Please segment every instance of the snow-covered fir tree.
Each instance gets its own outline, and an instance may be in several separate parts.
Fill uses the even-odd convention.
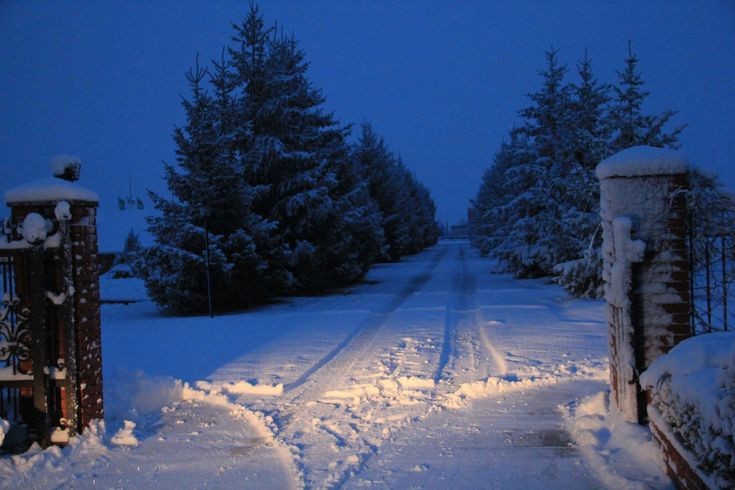
[[[426,188],[418,182],[402,163],[386,146],[382,138],[377,135],[370,124],[366,123],[362,125],[359,139],[353,148],[353,158],[356,163],[360,177],[368,186],[369,194],[379,208],[384,238],[384,245],[381,252],[381,259],[391,261],[398,260],[401,256],[416,252],[435,243],[439,235],[439,229],[435,219],[435,205]]]
[[[177,151],[176,165],[165,166],[165,179],[173,198],[152,194],[154,204],[161,214],[148,220],[156,242],[142,256],[143,275],[152,299],[179,312],[205,311],[207,303],[205,236],[209,238],[209,265],[215,309],[241,308],[277,295],[299,292],[314,293],[359,280],[384,252],[385,218],[360,164],[346,140],[350,129],[341,125],[323,108],[325,99],[306,77],[308,64],[295,39],[278,33],[275,28],[267,28],[257,5],[252,4],[244,20],[234,26],[233,45],[207,70],[197,65],[186,74],[192,93],[182,101],[187,123],[173,132]],[[393,173],[384,177],[394,179],[396,206],[404,206],[399,222],[407,237],[400,254],[415,252],[436,241],[435,207],[428,193],[403,166],[394,163]]]
[[[569,163],[564,179],[566,183],[564,195],[564,219],[568,225],[565,229],[565,237],[571,244],[571,257],[565,261],[561,259],[554,267],[559,282],[574,295],[584,297],[596,297],[602,294],[601,234],[599,223],[599,185],[594,172],[596,165],[611,154],[611,127],[606,117],[606,107],[610,100],[608,86],[599,82],[593,74],[591,61],[586,50],[583,59],[577,63],[578,83],[571,83],[571,90],[569,136],[563,140],[567,147],[562,150]]]
[[[563,237],[563,218],[564,210],[560,202],[563,198],[564,188],[563,176],[566,172],[568,163],[563,152],[564,145],[559,142],[566,137],[570,105],[570,89],[563,83],[566,69],[558,60],[558,50],[551,49],[546,52],[546,68],[540,72],[542,83],[540,90],[528,96],[533,104],[519,112],[525,123],[517,130],[526,138],[516,140],[518,146],[522,140],[525,146],[514,148],[516,156],[511,167],[503,174],[513,192],[508,193],[509,200],[504,207],[502,233],[501,238],[494,247],[494,254],[511,266],[520,277],[532,277],[548,275],[560,256],[567,254],[568,243],[559,240]]]
[[[668,132],[664,132],[664,127],[677,112],[670,110],[665,110],[661,115],[643,114],[643,104],[650,93],[642,89],[645,83],[638,68],[639,59],[632,49],[630,42],[624,69],[618,73],[618,83],[614,86],[615,98],[609,110],[609,118],[613,133],[612,150],[616,152],[634,146],[642,145],[677,148],[679,135],[686,125],[679,126]]]
[[[497,256],[507,270],[521,277],[536,276],[553,276],[573,294],[580,296],[598,296],[601,291],[599,241],[599,191],[594,169],[599,162],[614,152],[634,145],[675,146],[683,126],[666,133],[665,127],[676,112],[666,111],[659,115],[643,114],[643,102],[648,94],[642,91],[643,81],[637,67],[638,59],[630,50],[612,98],[608,86],[596,81],[588,54],[577,64],[578,83],[564,84],[566,68],[558,61],[558,51],[552,49],[546,52],[546,67],[541,72],[541,89],[529,95],[532,104],[520,112],[522,124],[511,132],[510,141],[502,144],[490,169],[486,171],[476,197],[472,204],[471,220],[472,240],[482,253]]]
[[[360,182],[351,177],[348,146],[345,140],[347,133],[323,108],[324,98],[306,77],[307,63],[295,40],[265,29],[257,7],[252,6],[249,15],[235,38],[241,49],[232,51],[235,60],[236,78],[243,87],[246,95],[242,117],[248,121],[250,129],[249,141],[245,141],[243,159],[247,173],[259,191],[254,203],[255,210],[273,222],[286,268],[294,276],[293,289],[310,292],[353,281],[362,276],[373,261],[381,243],[380,229],[374,225],[376,208],[360,203]],[[353,233],[359,228],[361,238],[359,252],[354,250]]]
[[[150,227],[156,243],[146,251],[142,270],[147,289],[155,302],[181,312],[201,311],[206,307],[207,291],[205,260],[205,220],[210,234],[210,267],[217,300],[227,303],[226,296],[232,293],[229,283],[231,267],[223,250],[223,246],[229,235],[238,231],[240,214],[244,213],[241,198],[243,183],[236,177],[238,173],[233,161],[227,159],[219,140],[218,117],[213,98],[204,87],[207,70],[197,66],[186,73],[191,91],[190,98],[182,100],[187,124],[174,130],[174,140],[177,146],[177,166],[165,165],[165,180],[173,196],[170,200],[152,192],[151,199],[161,215],[149,219]]]

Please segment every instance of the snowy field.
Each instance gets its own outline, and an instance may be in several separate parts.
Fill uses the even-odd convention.
[[[34,449],[25,455],[0,458],[0,486],[7,488],[334,488],[671,488],[648,432],[607,412],[607,340],[603,302],[570,299],[561,288],[536,280],[518,280],[489,272],[493,266],[464,241],[444,241],[425,252],[397,263],[374,266],[365,283],[326,297],[294,298],[246,312],[209,318],[163,316],[150,301],[102,306],[106,418],[66,448]],[[103,296],[135,300],[143,295],[139,284],[104,281]]]

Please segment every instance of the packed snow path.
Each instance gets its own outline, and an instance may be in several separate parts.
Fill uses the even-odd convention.
[[[578,319],[580,304],[567,313],[564,294],[537,281],[520,282],[489,273],[489,262],[479,257],[465,241],[448,241],[404,263],[380,266],[371,276],[377,283],[357,288],[347,295],[309,300],[299,305],[300,315],[288,321],[303,322],[303,331],[297,336],[287,335],[218,369],[201,388],[228,393],[235,402],[274,419],[278,439],[291,447],[307,486],[317,488],[368,483],[402,487],[401,478],[416,482],[415,471],[421,473],[426,485],[440,484],[436,477],[447,478],[446,468],[455,468],[454,483],[499,481],[515,487],[513,474],[523,486],[548,486],[555,474],[559,488],[567,488],[571,479],[582,487],[596,485],[562,431],[562,416],[555,406],[576,397],[533,395],[543,404],[542,424],[522,410],[514,415],[510,407],[525,403],[523,398],[558,383],[596,379],[597,383],[578,384],[575,395],[599,392],[604,378],[605,341],[599,304],[590,305],[593,315]],[[447,466],[452,447],[467,444],[467,437],[488,442],[476,451],[485,455],[473,465],[467,457]],[[284,386],[278,397],[259,397],[255,386]],[[452,430],[440,429],[452,420],[467,420]],[[526,465],[536,466],[536,480],[524,474]],[[577,344],[581,336],[599,342],[599,346]],[[499,405],[498,393],[517,390],[517,395],[507,395]],[[456,472],[473,474],[469,480],[456,480]],[[487,460],[506,476],[492,475]],[[493,397],[492,401],[469,403],[473,398]],[[530,423],[526,429],[517,426],[518,417]],[[404,448],[415,446],[417,454],[409,454]],[[507,439],[510,432],[520,440]],[[404,475],[392,480],[388,475]]]
[[[610,454],[604,447],[604,417],[585,407],[586,422],[596,429],[582,434],[600,447],[592,448],[597,462],[590,466],[566,430],[562,405],[606,389],[607,340],[602,302],[572,300],[558,287],[539,280],[520,281],[491,272],[493,261],[480,257],[466,241],[447,241],[399,263],[374,266],[364,283],[325,297],[296,298],[243,313],[205,317],[173,317],[162,315],[149,301],[130,305],[105,305],[103,310],[106,422],[62,451],[50,450],[0,460],[0,487],[215,488],[306,488],[363,487],[392,488],[595,488],[628,486],[627,480],[599,471]],[[666,486],[654,462],[653,469],[632,473],[635,481],[651,481],[653,487]],[[628,458],[637,469],[638,455]]]

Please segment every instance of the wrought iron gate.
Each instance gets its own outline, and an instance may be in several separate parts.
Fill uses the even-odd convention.
[[[3,449],[14,452],[22,451],[34,440],[46,446],[59,434],[72,435],[76,424],[68,422],[75,420],[75,386],[72,379],[68,379],[65,364],[70,345],[63,337],[73,337],[73,329],[69,328],[68,310],[72,303],[64,292],[66,283],[65,272],[71,272],[64,253],[63,240],[68,234],[66,224],[57,221],[52,238],[33,245],[14,235],[13,227],[5,226],[6,234],[0,243],[0,271],[2,278],[2,299],[0,303],[0,416],[11,423],[11,431],[3,444]],[[52,291],[63,291],[59,295]]]

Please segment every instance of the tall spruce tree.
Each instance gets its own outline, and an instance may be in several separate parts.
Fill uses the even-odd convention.
[[[242,145],[245,170],[258,190],[254,203],[254,209],[275,224],[284,266],[293,276],[295,289],[310,292],[352,281],[362,276],[372,261],[381,240],[378,227],[372,226],[374,207],[367,206],[359,195],[359,182],[351,176],[348,147],[345,141],[348,129],[342,127],[323,109],[324,99],[320,91],[314,88],[306,76],[308,65],[294,38],[266,29],[256,5],[251,7],[248,17],[237,29],[236,39],[240,48],[231,51],[234,61],[236,77],[245,95],[242,118],[249,122],[250,131]],[[350,248],[356,244],[351,237],[359,226],[361,239],[360,253]]]
[[[384,243],[380,256],[381,260],[390,261],[398,260],[404,255],[416,252],[435,243],[439,235],[439,228],[435,220],[435,205],[427,189],[419,183],[398,157],[389,150],[382,138],[378,136],[370,124],[364,123],[361,128],[361,134],[352,151],[360,178],[367,183],[368,193],[379,209],[384,238]]]
[[[643,145],[659,147],[668,147],[677,148],[679,135],[686,125],[676,127],[670,132],[665,132],[664,127],[677,112],[668,109],[659,115],[649,115],[643,114],[643,103],[650,93],[643,90],[644,82],[638,67],[639,59],[632,49],[630,41],[624,69],[618,73],[618,84],[613,87],[616,96],[610,111],[610,122],[613,132],[612,149],[616,152],[634,146]]]
[[[173,198],[151,194],[160,215],[149,219],[157,243],[143,254],[144,278],[153,300],[182,313],[206,311],[207,297],[205,236],[209,236],[209,263],[216,308],[244,307],[273,296],[299,292],[317,292],[358,280],[384,251],[385,219],[362,168],[346,141],[349,131],[323,109],[324,98],[306,77],[308,62],[295,40],[267,27],[257,6],[252,3],[244,20],[234,26],[233,44],[208,71],[197,65],[186,74],[192,93],[182,101],[187,123],[174,131],[177,164],[165,166],[165,179]],[[428,193],[403,166],[393,162],[386,177],[395,181],[395,204],[400,233],[406,236],[400,252],[417,251],[436,239],[435,208]]]
[[[174,130],[174,140],[177,146],[177,166],[165,165],[165,179],[174,199],[168,200],[154,193],[150,196],[161,215],[149,219],[150,229],[157,243],[146,251],[143,260],[145,265],[142,269],[145,282],[151,297],[160,304],[181,312],[204,311],[207,303],[207,286],[205,264],[205,225],[210,235],[210,268],[216,307],[229,307],[242,301],[242,292],[230,287],[232,264],[226,252],[231,236],[246,233],[241,229],[243,218],[248,212],[244,207],[243,194],[245,187],[221,142],[226,137],[222,133],[224,127],[219,119],[215,99],[203,88],[208,72],[197,65],[186,73],[191,92],[190,98],[182,100],[187,124]],[[254,257],[251,270],[257,270],[264,265]]]
[[[594,170],[598,163],[610,155],[610,126],[606,117],[606,108],[609,101],[609,87],[598,82],[593,73],[591,61],[585,49],[584,57],[577,64],[578,83],[571,85],[570,117],[569,136],[562,141],[568,146],[562,150],[570,161],[568,171],[564,178],[566,183],[564,201],[565,239],[571,243],[572,255],[560,258],[554,269],[558,276],[558,282],[577,297],[597,297],[602,288],[599,219],[599,186]]]
[[[510,194],[511,199],[504,207],[505,214],[503,235],[495,248],[495,254],[505,261],[522,277],[534,277],[548,275],[558,261],[559,256],[567,253],[568,243],[559,243],[559,237],[563,237],[563,209],[558,199],[564,191],[564,183],[561,177],[566,171],[568,164],[559,142],[567,134],[570,93],[569,87],[564,84],[564,75],[567,69],[558,59],[558,50],[552,48],[545,53],[547,67],[539,73],[542,81],[540,90],[528,96],[533,104],[519,112],[525,123],[518,129],[524,136],[525,147],[516,148],[516,158],[512,169],[507,172],[516,191]]]
[[[642,91],[643,82],[637,67],[638,59],[630,50],[624,71],[619,73],[619,84],[614,89],[614,97],[610,99],[608,86],[599,83],[592,73],[591,60],[586,56],[577,64],[578,84],[564,84],[565,67],[559,63],[556,49],[546,52],[546,68],[541,73],[541,89],[529,95],[532,104],[520,112],[524,124],[511,132],[510,142],[501,145],[492,166],[485,174],[472,208],[472,239],[482,253],[491,253],[500,259],[507,269],[522,277],[556,275],[560,283],[575,295],[596,296],[601,290],[598,222],[599,192],[594,169],[599,162],[614,152],[634,145],[675,146],[683,126],[666,133],[664,127],[676,113],[667,111],[657,116],[645,115],[642,110],[647,93]]]

